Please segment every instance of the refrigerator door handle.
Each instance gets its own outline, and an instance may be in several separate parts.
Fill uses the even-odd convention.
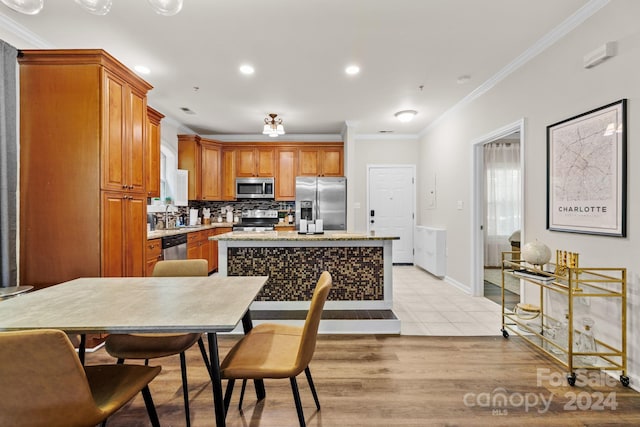
[[[320,213],[321,215],[320,209],[319,198],[318,189],[318,185],[316,184],[315,204],[314,209],[314,215],[313,219],[314,221],[320,218]]]

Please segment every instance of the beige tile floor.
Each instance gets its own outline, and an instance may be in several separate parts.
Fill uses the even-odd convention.
[[[414,266],[393,266],[394,301],[393,311],[401,321],[401,335],[463,336],[480,336],[501,335],[500,329],[501,325],[501,306],[483,297],[472,297],[445,281],[435,278],[428,273]]]

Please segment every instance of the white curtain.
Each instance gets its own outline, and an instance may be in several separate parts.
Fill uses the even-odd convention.
[[[520,146],[519,142],[502,140],[490,143],[484,145],[485,191],[484,260],[485,266],[496,267],[501,266],[501,251],[511,251],[511,244],[508,239],[514,232],[519,230],[521,225],[521,183]]]
[[[16,212],[17,204],[17,91],[16,83],[17,50],[12,46],[0,40],[0,287],[15,286],[17,282],[16,244],[17,228]]]

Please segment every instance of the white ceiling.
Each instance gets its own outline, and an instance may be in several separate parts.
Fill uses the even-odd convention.
[[[115,0],[110,13],[104,17],[88,14],[72,0],[45,0],[45,7],[40,14],[33,16],[22,15],[0,4],[0,38],[20,49],[45,48],[103,48],[130,68],[143,63],[153,71],[144,78],[155,87],[149,94],[149,105],[201,135],[248,135],[261,133],[264,116],[275,112],[282,118],[287,134],[339,134],[348,122],[359,136],[377,134],[381,131],[393,131],[392,135],[415,135],[474,91],[478,91],[525,52],[531,52],[552,31],[584,6],[593,6],[593,0],[186,0],[182,12],[172,17],[156,15],[145,0]],[[418,114],[412,123],[401,123],[394,118],[394,112],[406,109],[418,110]],[[244,63],[251,63],[257,71],[251,77],[240,74],[237,68]],[[346,66],[354,63],[361,67],[360,75],[348,76],[343,72]],[[465,74],[472,78],[465,84],[458,84],[457,79]],[[195,115],[185,114],[180,107],[190,108]]]

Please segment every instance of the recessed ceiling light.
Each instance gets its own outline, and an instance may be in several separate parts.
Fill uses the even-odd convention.
[[[138,65],[134,67],[134,70],[140,74],[148,75],[152,71],[147,67],[142,65]]]
[[[360,71],[360,70],[359,66],[355,65],[351,65],[347,67],[346,66],[345,72],[350,75],[355,75],[359,73]]]
[[[417,111],[413,110],[404,110],[396,113],[395,112],[395,117],[402,122],[408,122],[412,120],[417,114]]]
[[[242,74],[249,75],[254,74],[255,70],[253,66],[246,64],[242,65],[241,65],[239,69]]]

